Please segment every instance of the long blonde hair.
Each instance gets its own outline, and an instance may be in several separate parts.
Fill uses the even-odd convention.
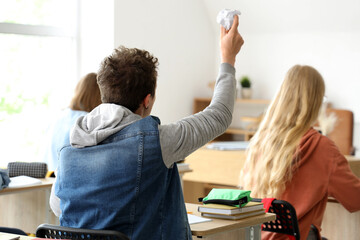
[[[291,180],[293,172],[300,157],[297,151],[298,146],[302,137],[316,120],[323,100],[325,89],[325,85],[322,76],[313,68],[309,66],[294,65],[287,73],[281,87],[276,96],[271,103],[256,133],[252,138],[250,143],[246,161],[240,175],[240,185],[245,189],[252,191],[252,196],[261,198],[268,197],[279,197],[285,189],[287,183]]]

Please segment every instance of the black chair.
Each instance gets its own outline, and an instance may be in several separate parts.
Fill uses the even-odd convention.
[[[27,236],[27,234],[22,230],[17,228],[1,227],[0,228],[0,232],[2,232],[14,234]]]
[[[120,232],[112,230],[105,230],[83,229],[66,227],[48,224],[42,224],[37,227],[36,233],[36,237],[40,238],[59,239],[83,240],[130,240],[126,235]]]
[[[291,204],[286,201],[282,200],[274,200],[271,205],[268,212],[276,214],[276,220],[264,223],[263,223],[262,227],[262,231],[268,231],[278,233],[285,234],[289,236],[293,236],[296,240],[300,240],[300,234],[298,224],[297,217],[295,209]],[[252,201],[257,202],[261,202],[263,199],[253,198]]]

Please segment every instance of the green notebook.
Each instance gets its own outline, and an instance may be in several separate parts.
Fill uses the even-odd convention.
[[[239,207],[239,206],[244,207],[251,199],[250,195],[251,191],[247,190],[231,189],[213,188],[210,192],[205,198],[201,199],[200,200],[205,204],[213,204],[213,203],[217,204],[221,204]]]

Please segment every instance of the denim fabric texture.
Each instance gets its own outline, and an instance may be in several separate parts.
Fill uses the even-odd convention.
[[[44,162],[46,162],[48,166],[48,170],[53,171],[57,169],[58,163],[58,158],[59,150],[65,145],[70,144],[69,135],[70,135],[70,131],[78,118],[87,114],[87,112],[83,111],[73,110],[69,108],[66,108],[49,128],[47,135],[47,142],[46,151],[44,155]]]
[[[8,170],[4,169],[0,169],[0,190],[2,190],[4,188],[8,187],[8,186],[10,182],[9,173],[8,175]]]
[[[121,231],[133,240],[148,239],[192,239],[181,187],[178,170],[176,164],[170,169],[165,166],[162,158],[158,127],[160,123],[159,119],[150,116],[135,122],[95,146],[82,148],[74,148],[69,145],[63,147],[60,152],[60,159],[55,190],[56,195],[60,198],[60,207],[62,211],[60,218],[60,225],[69,227],[97,229],[109,229]]]

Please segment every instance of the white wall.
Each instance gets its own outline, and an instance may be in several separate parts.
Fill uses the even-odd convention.
[[[110,54],[113,48],[122,45],[146,49],[158,57],[160,62],[157,95],[153,113],[161,118],[163,123],[172,122],[191,113],[193,97],[211,96],[211,90],[207,87],[207,83],[216,79],[219,61],[218,34],[219,26],[216,22],[216,14],[223,8],[239,9],[241,12],[239,29],[246,41],[236,63],[237,78],[247,74],[253,81],[254,97],[269,99],[273,97],[287,70],[294,64],[308,64],[318,69],[325,79],[327,88],[326,94],[334,107],[352,110],[355,116],[354,144],[358,150],[356,155],[360,156],[360,109],[357,104],[360,100],[360,16],[360,1],[356,0],[301,0],[254,0],[250,1],[242,0],[175,0],[135,1],[115,0],[115,10],[102,5],[111,6],[113,0],[93,0],[82,2],[92,5],[93,10],[87,10],[87,16],[82,29],[82,51],[83,57],[82,74],[97,68],[100,62],[106,55]],[[109,27],[114,16],[114,28]]]
[[[194,97],[210,96],[211,90],[207,86],[208,82],[215,80],[218,66],[216,66],[214,61],[217,57],[214,49],[216,36],[213,32],[212,26],[204,9],[203,1],[183,0],[160,0],[146,1],[134,0],[130,1],[120,0],[115,2],[115,46],[123,45],[127,47],[134,47],[147,50],[159,59],[159,72],[156,100],[152,114],[160,117],[162,123],[168,123],[179,119],[192,113],[192,106]]]
[[[360,65],[360,1],[354,0],[345,0],[341,1],[331,0],[319,0],[315,1],[307,0],[302,1],[296,0],[251,1],[239,0],[226,0],[220,1],[204,0],[209,15],[216,16],[217,12],[223,8],[237,9],[241,11],[239,30],[243,36],[245,43],[236,63],[238,76],[247,75],[253,80],[254,97],[271,99],[280,85],[287,70],[295,64],[305,64],[314,66],[323,75],[326,85],[326,95],[335,108],[339,108],[353,110],[355,117],[354,144],[357,149],[357,155],[360,155]],[[216,24],[212,28],[219,28]]]
[[[104,57],[110,54],[114,47],[114,0],[80,0],[80,40],[79,44],[80,60],[79,73],[81,77],[90,72],[97,72],[100,64]]]

